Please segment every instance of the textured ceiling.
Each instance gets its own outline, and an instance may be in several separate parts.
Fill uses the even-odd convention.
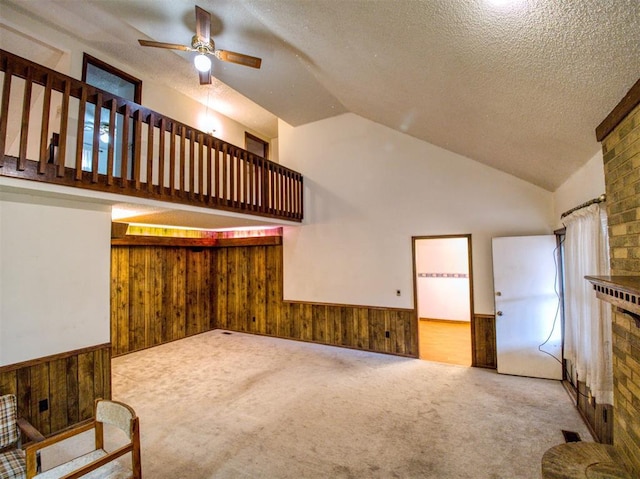
[[[508,6],[496,6],[496,0],[312,0],[200,0],[196,3],[213,14],[212,34],[218,48],[233,50],[264,58],[260,71],[215,61],[213,75],[219,80],[211,87],[216,109],[270,137],[277,135],[276,116],[295,126],[349,111],[494,167],[552,191],[598,151],[594,130],[640,76],[640,0],[513,0]],[[193,1],[147,0],[1,0],[57,28],[195,98],[206,101],[207,88],[200,87],[188,53],[138,47],[137,37],[176,43],[189,43],[195,25]]]

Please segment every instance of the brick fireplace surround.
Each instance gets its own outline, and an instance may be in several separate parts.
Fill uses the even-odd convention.
[[[640,79],[596,131],[597,139],[602,142],[607,201],[612,276],[640,276]],[[632,318],[617,311],[614,306],[613,322],[614,422],[613,431],[614,445],[624,458],[626,466],[636,477],[640,477],[640,329]]]

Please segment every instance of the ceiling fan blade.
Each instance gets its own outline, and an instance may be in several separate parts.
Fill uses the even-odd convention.
[[[212,71],[208,70],[203,72],[202,71],[198,71],[199,75],[200,84],[203,85],[207,85],[212,83],[211,76],[211,72]]]
[[[152,41],[139,39],[138,41],[140,45],[150,47],[162,48],[167,49],[172,49],[186,51],[193,51],[194,49],[188,46],[183,45],[179,44],[176,44],[161,42]]]
[[[235,52],[223,50],[216,50],[214,53],[217,58],[223,61],[234,63],[254,68],[259,69],[261,65],[261,58],[251,56]]]
[[[198,6],[195,6],[196,16],[196,35],[199,40],[207,44],[210,42],[210,37],[211,17],[210,13]]]

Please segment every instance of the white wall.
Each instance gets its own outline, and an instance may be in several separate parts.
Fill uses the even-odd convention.
[[[0,366],[90,346],[110,342],[110,207],[91,203],[56,199],[50,197],[19,194],[4,191],[0,193]]]
[[[583,167],[578,170],[554,192],[554,223],[557,228],[562,227],[561,220],[561,214],[566,211],[585,202],[597,197],[605,192],[604,168],[602,151],[600,149]]]
[[[553,209],[551,193],[511,176],[456,154],[351,114],[343,115],[294,128],[281,121],[279,126],[280,162],[305,175],[305,220],[302,227],[284,229],[284,294],[286,299],[294,300],[413,308],[411,236],[472,234],[475,312],[490,313],[494,311],[491,257],[491,237],[496,236],[546,234],[551,232]],[[402,296],[396,297],[396,289],[402,290]]]
[[[439,319],[461,321],[470,321],[470,289],[468,257],[468,242],[466,238],[431,238],[416,240],[415,246],[416,282],[418,299],[417,304],[419,318]],[[439,275],[437,277],[427,276],[433,274]],[[439,276],[443,274],[448,276]]]

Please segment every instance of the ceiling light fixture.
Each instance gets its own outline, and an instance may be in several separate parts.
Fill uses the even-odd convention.
[[[210,70],[211,68],[211,61],[208,57],[207,55],[202,53],[203,54],[198,54],[194,59],[194,64],[197,70],[201,72],[206,72]]]

